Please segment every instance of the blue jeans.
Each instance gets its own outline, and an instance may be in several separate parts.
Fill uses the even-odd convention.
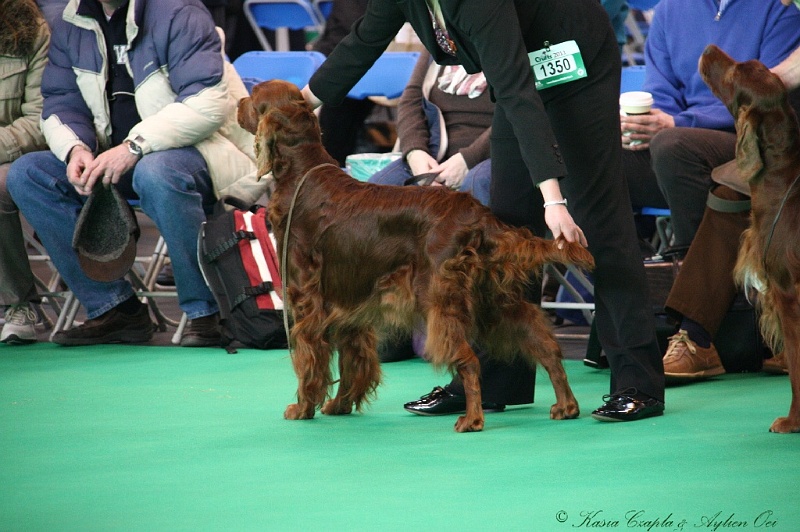
[[[132,189],[139,198],[142,211],[154,221],[167,245],[174,272],[180,307],[191,320],[218,312],[218,307],[200,272],[197,256],[197,234],[216,200],[205,160],[193,146],[150,153],[139,160],[132,173]],[[19,209],[35,230],[65,281],[85,308],[89,319],[100,316],[134,295],[133,287],[124,279],[107,283],[90,280],[83,272],[71,244],[79,212],[87,198],[78,194],[66,178],[66,165],[49,151],[25,154],[11,165],[7,178],[7,188]],[[130,186],[120,186],[121,191],[129,190]]]
[[[489,196],[491,173],[491,169],[490,158],[479,163],[469,170],[458,190],[464,192],[469,192],[481,203],[485,205],[489,205]],[[368,181],[371,183],[391,185],[403,185],[405,181],[413,176],[410,168],[403,158],[391,163],[371,176]]]

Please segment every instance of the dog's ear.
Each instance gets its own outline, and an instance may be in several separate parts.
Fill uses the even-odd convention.
[[[255,147],[256,163],[260,175],[265,175],[273,172],[273,162],[276,156],[275,147],[276,143],[275,134],[275,130],[271,125],[270,115],[266,114],[261,117],[256,134]]]
[[[255,134],[258,128],[259,118],[259,114],[254,105],[251,97],[247,97],[240,99],[237,110],[237,120],[240,127],[253,134]]]
[[[741,176],[749,182],[757,178],[764,168],[764,163],[759,144],[759,111],[749,105],[739,107],[736,126],[737,132],[736,159],[739,172]]]

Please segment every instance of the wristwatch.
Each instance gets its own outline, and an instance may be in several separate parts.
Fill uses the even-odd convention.
[[[135,142],[131,140],[125,140],[124,142],[127,146],[129,151],[140,159],[143,155],[143,151],[141,146]]]

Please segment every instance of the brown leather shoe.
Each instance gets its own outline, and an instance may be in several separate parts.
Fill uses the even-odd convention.
[[[221,346],[221,333],[219,325],[219,314],[217,313],[211,315],[193,319],[189,321],[184,331],[179,344],[184,347],[202,347]]]
[[[778,375],[788,375],[789,373],[787,363],[783,352],[782,352],[770,358],[764,360],[762,366],[762,371],[766,373]]]
[[[125,314],[114,308],[96,318],[88,320],[81,325],[70,329],[58,332],[52,339],[53,343],[69,346],[119,343],[141,343],[148,342],[153,336],[154,326],[150,318],[147,305],[142,304],[135,314]]]
[[[726,372],[722,364],[716,349],[712,343],[709,348],[702,348],[690,339],[686,331],[681,328],[675,336],[670,337],[667,351],[663,359],[666,383],[684,383],[724,374]]]

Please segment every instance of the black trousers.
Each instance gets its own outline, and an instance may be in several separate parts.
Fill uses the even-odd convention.
[[[590,77],[544,90],[541,94],[569,174],[560,183],[562,191],[569,202],[569,210],[578,225],[583,229],[596,262],[595,279],[596,320],[598,337],[611,367],[610,393],[634,388],[639,392],[664,401],[664,383],[662,357],[657,343],[653,313],[649,305],[648,288],[636,234],[627,184],[622,173],[618,101],[620,82],[620,58],[613,33],[609,31],[609,38],[587,67]],[[490,206],[499,218],[509,224],[530,226],[539,235],[544,235],[542,196],[536,188],[523,161],[515,135],[501,107],[496,106],[492,134],[492,185]],[[504,398],[517,398],[534,390],[511,389],[525,385],[519,378],[503,383],[509,374],[528,373],[532,382],[532,371],[523,364],[501,371],[485,363],[481,357],[484,400],[514,404],[489,395],[489,389],[501,390]]]

